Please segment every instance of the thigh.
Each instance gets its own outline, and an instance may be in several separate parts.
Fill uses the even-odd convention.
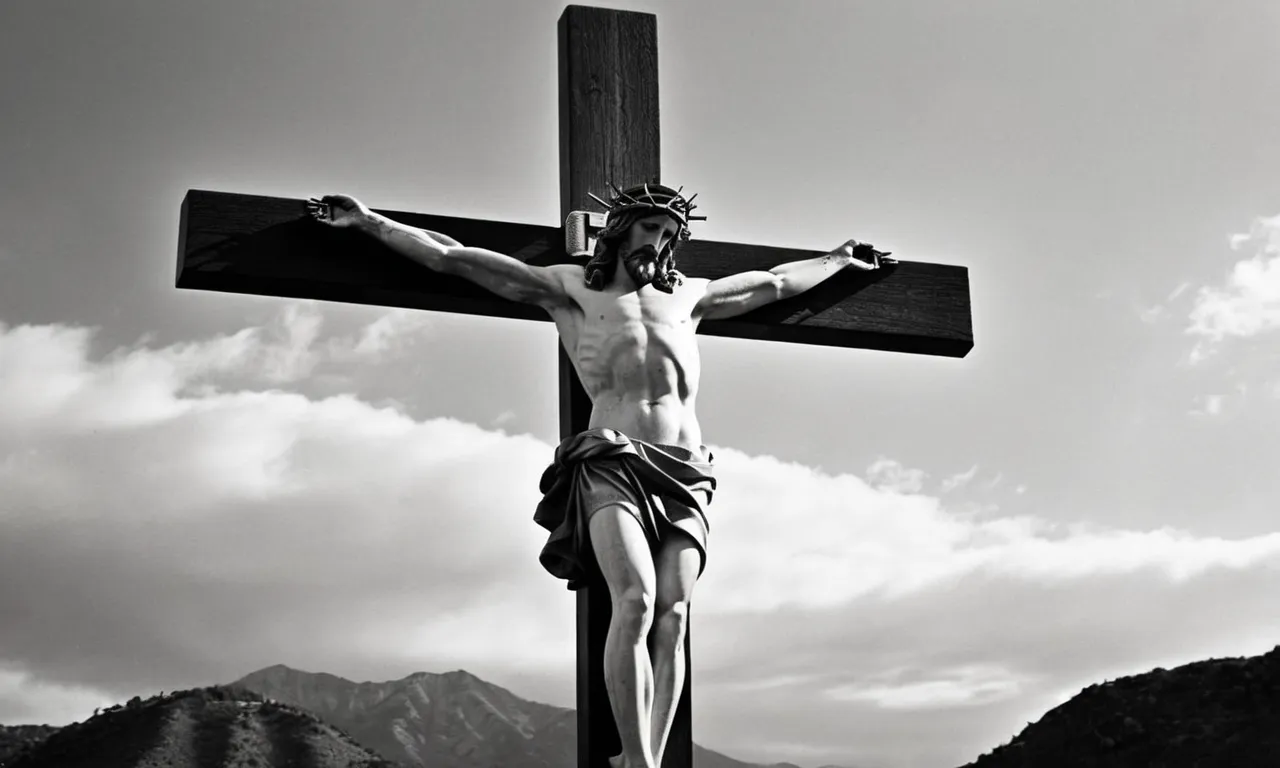
[[[656,604],[660,611],[680,603],[688,603],[691,599],[694,586],[700,574],[702,563],[702,554],[692,537],[684,533],[671,532],[661,544],[655,558],[655,568],[657,580]]]
[[[591,544],[598,564],[614,601],[629,592],[638,591],[651,597],[656,595],[655,565],[643,527],[628,507],[622,504],[609,504],[599,509],[591,515],[588,525]]]

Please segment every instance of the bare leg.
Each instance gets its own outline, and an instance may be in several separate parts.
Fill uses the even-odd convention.
[[[655,686],[654,700],[651,719],[651,747],[656,765],[660,766],[686,676],[684,644],[688,619],[688,606],[701,564],[701,553],[690,538],[676,534],[664,541],[655,559],[657,590],[656,616],[651,649]]]
[[[609,590],[612,604],[612,616],[604,650],[604,677],[623,753],[609,762],[617,768],[656,768],[650,746],[650,715],[654,692],[653,670],[645,640],[653,623],[656,594],[656,577],[647,539],[639,522],[623,506],[608,506],[592,514],[589,527],[592,546]]]

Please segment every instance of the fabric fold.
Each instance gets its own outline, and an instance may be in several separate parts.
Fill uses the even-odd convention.
[[[716,487],[711,455],[703,445],[700,455],[680,446],[647,443],[608,428],[590,430],[564,439],[556,449],[552,464],[544,471],[538,487],[544,495],[534,514],[534,522],[551,532],[538,560],[549,573],[568,582],[567,589],[578,590],[601,577],[590,542],[588,524],[592,514],[608,504],[621,504],[638,518],[653,552],[670,535],[688,534],[696,543],[705,569],[709,526],[705,512]]]

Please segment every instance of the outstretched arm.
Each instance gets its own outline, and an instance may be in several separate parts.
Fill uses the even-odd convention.
[[[568,294],[558,274],[549,268],[528,265],[510,256],[486,249],[465,246],[447,235],[402,224],[372,211],[354,198],[343,195],[331,195],[308,201],[307,208],[310,215],[318,221],[337,227],[349,227],[373,236],[398,253],[436,271],[465,278],[506,299],[548,307],[568,301]]]
[[[850,267],[863,270],[872,270],[896,264],[896,260],[888,258],[889,253],[876,250],[869,244],[850,239],[841,246],[822,256],[779,265],[767,271],[760,270],[740,273],[711,281],[707,284],[705,293],[698,303],[694,314],[703,319],[723,319],[741,315],[776,301],[798,295],[811,289],[842,270]]]

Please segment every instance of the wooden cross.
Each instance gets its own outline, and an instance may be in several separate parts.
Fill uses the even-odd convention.
[[[180,288],[332,301],[546,321],[551,319],[537,307],[506,301],[462,279],[436,273],[395,254],[367,235],[320,225],[306,217],[303,200],[189,190],[181,207],[176,286]],[[660,179],[656,15],[569,5],[559,19],[559,105],[561,218],[585,206],[589,192],[608,193],[610,181],[622,186]],[[702,322],[698,332],[707,335],[958,357],[965,356],[973,345],[967,268],[903,261],[892,271],[866,272],[846,270],[807,293],[730,320]],[[598,583],[577,592],[577,728],[579,768],[603,768],[620,747],[603,680],[603,648],[612,609],[606,587]],[[567,262],[562,228],[381,210],[384,215],[413,226],[446,233],[466,245],[488,248],[533,264]],[[821,254],[804,250],[692,239],[680,249],[677,266],[687,275],[712,279]],[[663,763],[664,768],[690,768],[694,757],[691,736],[691,642],[685,637],[686,679]],[[591,405],[563,348],[559,356],[561,438],[586,430]]]

